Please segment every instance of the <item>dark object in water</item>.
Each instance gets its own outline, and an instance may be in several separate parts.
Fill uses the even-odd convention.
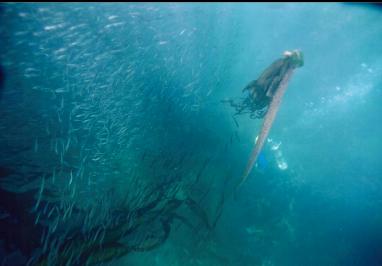
[[[303,66],[303,54],[298,51],[290,52],[288,51],[284,53],[284,57],[275,61],[267,68],[263,72],[258,79],[252,81],[241,91],[247,94],[242,102],[236,103],[232,100],[228,100],[231,106],[235,108],[236,112],[235,115],[249,113],[252,119],[259,118],[263,118],[267,112],[272,99],[280,85],[288,70]]]
[[[3,242],[7,252],[15,251],[18,248],[25,256],[30,256],[35,248],[39,246],[42,233],[42,228],[40,224],[35,225],[35,219],[32,213],[29,211],[32,207],[34,203],[34,199],[35,191],[30,191],[19,193],[11,192],[0,188],[0,207],[11,215],[0,220],[0,238]]]
[[[256,101],[261,102],[261,106],[265,104],[269,106],[265,116],[261,130],[255,146],[252,152],[244,172],[237,187],[239,187],[246,179],[251,171],[256,160],[268,135],[278,110],[289,81],[293,73],[294,69],[303,66],[304,62],[303,59],[303,55],[301,51],[296,50],[292,52],[288,51],[284,52],[284,58],[276,61],[269,67],[267,68],[253,86],[247,89],[253,91],[252,95],[254,99],[259,98],[258,100],[253,100]]]
[[[1,166],[0,167],[0,179],[1,179],[10,175],[13,173],[15,172],[11,169],[7,167]]]

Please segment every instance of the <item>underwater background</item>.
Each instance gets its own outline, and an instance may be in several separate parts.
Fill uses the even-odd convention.
[[[150,3],[106,3],[34,4],[10,3],[0,5],[1,86],[0,91],[0,247],[1,265],[274,265],[382,265],[382,11],[378,6],[358,4]],[[263,120],[243,115],[233,118],[234,110],[222,100],[242,97],[242,89],[285,51],[301,48],[305,57],[305,65],[294,72],[263,150],[247,181],[235,192],[235,185],[243,172]]]

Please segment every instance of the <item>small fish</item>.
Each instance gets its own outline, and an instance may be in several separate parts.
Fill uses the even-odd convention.
[[[68,151],[69,146],[71,142],[71,139],[69,135],[69,137],[65,147],[65,151]]]
[[[38,196],[38,198],[33,210],[36,211],[38,208],[41,201],[44,188],[45,184],[45,176],[43,176],[41,185],[40,190]]]
[[[72,184],[73,178],[72,170],[71,169],[70,174],[69,186]]]
[[[55,145],[55,146],[54,150],[57,155],[58,153],[58,142],[56,138]]]
[[[35,154],[38,150],[38,138],[35,138],[34,149]]]
[[[49,206],[49,203],[45,204],[45,206],[43,211],[44,216],[45,215]]]
[[[119,17],[115,15],[112,15],[108,17],[108,20],[113,20]]]
[[[239,143],[240,141],[240,139],[237,131],[235,131],[235,135],[238,141]]]
[[[52,183],[54,184],[55,183],[56,175],[56,168],[53,169],[52,178]]]
[[[239,127],[239,125],[235,117],[233,115],[232,117],[237,127],[238,129]]]
[[[37,216],[34,224],[37,225],[38,222],[41,214],[41,212],[39,212]]]
[[[56,206],[50,210],[48,214],[48,218],[50,218],[50,217],[53,213],[53,212],[57,207]]]

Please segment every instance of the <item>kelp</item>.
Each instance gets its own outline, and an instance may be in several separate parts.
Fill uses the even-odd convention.
[[[185,206],[190,209],[193,214],[201,220],[206,229],[212,230],[212,226],[208,219],[207,213],[202,209],[198,203],[189,196],[179,198],[177,189],[171,187],[175,185],[169,181],[155,186],[151,191],[147,193],[145,198],[146,204],[133,210],[126,208],[122,208],[113,212],[114,214],[119,216],[118,223],[112,227],[104,228],[102,225],[95,227],[87,233],[83,233],[78,230],[74,230],[67,236],[65,241],[60,247],[54,262],[55,265],[92,265],[108,261],[119,258],[133,252],[145,252],[156,248],[163,244],[168,238],[170,234],[173,221],[177,220],[189,227],[193,229],[197,229],[188,219],[177,212],[181,206]],[[52,263],[49,259],[49,252],[41,256],[36,265],[48,265]]]
[[[12,190],[0,190],[1,194],[0,203],[11,215],[0,220],[0,233],[6,247],[19,249],[25,256],[29,258],[28,265],[93,265],[117,259],[133,252],[146,252],[159,247],[168,239],[175,221],[195,231],[203,230],[203,228],[209,232],[213,230],[221,213],[221,207],[217,212],[216,217],[212,219],[201,206],[200,202],[211,190],[211,183],[199,197],[191,196],[192,189],[181,182],[181,177],[177,176],[161,179],[166,181],[145,188],[140,188],[142,193],[137,202],[129,202],[130,197],[126,196],[123,200],[115,203],[108,219],[114,221],[106,226],[101,223],[88,228],[81,226],[89,216],[89,210],[74,205],[71,207],[76,214],[77,223],[72,223],[68,220],[64,221],[68,209],[61,201],[66,198],[64,192],[58,192],[57,188],[47,181],[52,175],[40,173],[31,184]],[[210,159],[203,163],[202,168],[191,185],[195,187],[200,187],[201,172],[205,169]],[[182,206],[190,211],[190,215],[182,215]],[[200,221],[202,226],[194,226],[193,217]],[[3,169],[4,176],[14,173],[7,169]],[[60,224],[60,229],[52,229],[52,224]],[[11,218],[17,217],[18,222],[13,224]]]

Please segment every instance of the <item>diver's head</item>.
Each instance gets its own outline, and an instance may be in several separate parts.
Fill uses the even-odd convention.
[[[283,54],[285,58],[289,58],[291,61],[293,68],[302,67],[304,64],[304,60],[303,53],[299,50],[296,50],[292,51],[285,51]]]

